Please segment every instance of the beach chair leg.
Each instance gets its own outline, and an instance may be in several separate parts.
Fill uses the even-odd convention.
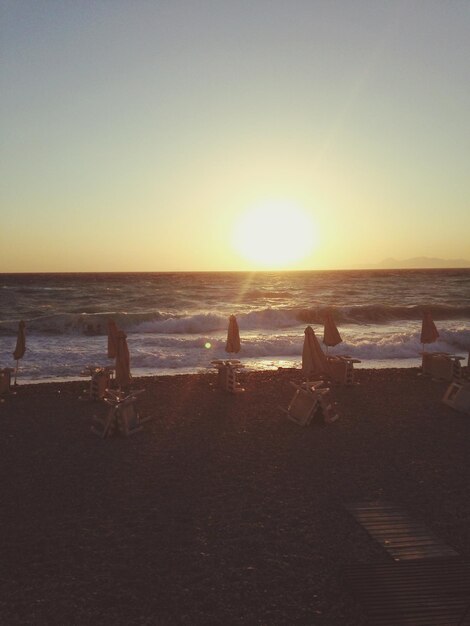
[[[227,390],[227,366],[223,365],[218,365],[217,368],[217,375],[218,385],[220,389]]]
[[[462,371],[461,364],[459,359],[454,359],[453,364],[452,381],[460,383],[462,379]]]
[[[234,393],[239,393],[245,391],[241,386],[237,379],[237,373],[235,369],[232,365],[226,365],[226,387],[229,392]]]
[[[94,425],[92,425],[91,430],[93,433],[99,436],[103,439],[109,437],[113,433],[116,417],[115,412],[115,408],[111,407],[108,412],[105,418],[101,419],[95,418],[95,420],[101,427],[101,429]]]
[[[320,409],[321,412],[321,407],[320,403],[322,398],[318,398],[315,402],[310,413],[306,419],[304,425],[309,426],[310,426],[312,422],[317,415]]]
[[[11,374],[8,368],[3,370],[0,370],[0,396],[4,394],[9,394],[11,391]]]
[[[349,362],[347,364],[345,375],[345,385],[350,386],[354,385],[354,371],[353,364]]]
[[[336,411],[334,405],[323,395],[319,400],[323,416],[325,423],[332,423],[339,419],[339,415]]]
[[[142,431],[142,427],[140,423],[139,417],[135,409],[134,404],[129,404],[124,406],[119,406],[117,410],[118,418],[118,422],[119,430],[126,436]]]

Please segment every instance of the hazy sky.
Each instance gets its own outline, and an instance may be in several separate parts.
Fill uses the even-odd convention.
[[[387,257],[435,256],[445,258],[470,258],[470,0],[373,1],[345,0],[147,0],[0,0],[1,182],[0,271],[217,270],[284,266],[296,252],[296,233],[300,232],[298,249],[304,256],[289,267],[303,269],[360,267]],[[311,232],[311,245],[305,248],[305,233]],[[283,245],[283,235],[286,255],[275,256]]]

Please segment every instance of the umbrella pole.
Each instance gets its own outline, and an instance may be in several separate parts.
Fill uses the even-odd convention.
[[[425,351],[425,343],[422,343],[422,362],[421,369],[423,374],[427,373],[426,372],[426,366],[424,357]]]
[[[17,376],[19,364],[19,360],[18,358],[16,362],[15,377],[14,382],[14,386],[17,386]]]

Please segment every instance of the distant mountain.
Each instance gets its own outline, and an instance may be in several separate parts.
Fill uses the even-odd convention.
[[[374,267],[382,269],[423,269],[458,268],[470,268],[470,261],[462,259],[447,259],[424,257],[415,257],[410,259],[400,260],[392,258],[388,258],[375,265]]]

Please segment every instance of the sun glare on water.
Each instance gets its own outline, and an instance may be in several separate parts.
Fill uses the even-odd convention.
[[[235,248],[240,255],[260,267],[272,269],[279,269],[287,267],[305,258],[316,247],[317,235],[315,226],[309,214],[298,206],[287,202],[270,202],[250,209],[241,215],[235,227],[233,242]]]

